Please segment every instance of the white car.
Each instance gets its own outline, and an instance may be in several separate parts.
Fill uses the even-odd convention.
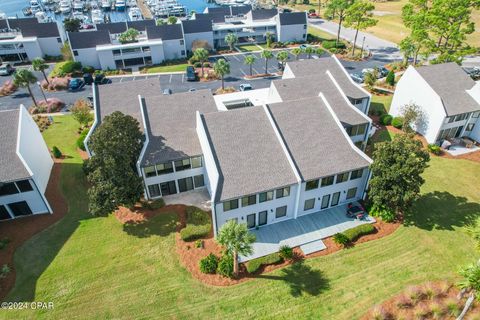
[[[250,84],[246,83],[247,84],[241,84],[239,87],[241,91],[244,91],[253,90],[253,88]]]

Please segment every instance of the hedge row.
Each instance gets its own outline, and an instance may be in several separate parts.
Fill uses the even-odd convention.
[[[187,224],[185,228],[180,231],[181,238],[185,241],[193,241],[199,239],[204,238],[208,236],[211,230],[211,222],[209,213],[200,209],[196,207],[191,206],[186,208],[186,219]]]
[[[364,235],[370,234],[374,232],[375,232],[375,228],[373,225],[369,224],[364,224],[344,231],[343,233],[349,240],[351,242],[355,241],[355,240]]]
[[[273,253],[271,254],[266,256],[251,260],[246,263],[246,266],[247,272],[252,273],[256,272],[259,268],[263,265],[275,264],[280,262],[283,260],[280,256],[279,253]]]

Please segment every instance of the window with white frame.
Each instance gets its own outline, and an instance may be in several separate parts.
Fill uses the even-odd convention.
[[[355,197],[357,192],[357,188],[355,187],[356,188],[352,188],[347,191],[347,194],[346,199],[350,199]]]
[[[259,194],[259,203],[260,203],[273,200],[274,194],[274,192],[272,191],[266,191],[268,192],[263,192]]]
[[[334,181],[334,176],[330,176],[322,178],[321,187],[324,187],[332,185]]]
[[[304,207],[304,211],[310,210],[314,208],[315,204],[315,198],[310,199],[306,200],[305,199]]]
[[[350,180],[352,180],[357,179],[362,177],[363,173],[363,169],[358,169],[360,170],[355,170],[351,172]]]
[[[276,199],[286,197],[290,195],[290,187],[285,187],[276,190]]]
[[[242,203],[242,207],[244,207],[256,204],[256,195],[248,195],[250,196],[246,196],[242,197],[241,201]]]
[[[284,206],[276,208],[276,218],[281,218],[286,216],[287,212],[287,206]]]
[[[338,174],[336,180],[337,185],[339,183],[341,183],[347,181],[348,181],[349,176],[349,172],[345,172],[345,173]]]
[[[223,210],[224,212],[236,209],[238,208],[238,199],[232,199],[234,200],[230,200],[223,202]]]

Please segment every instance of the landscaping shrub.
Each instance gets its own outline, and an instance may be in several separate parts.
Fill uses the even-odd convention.
[[[95,68],[91,66],[85,66],[82,68],[82,72],[85,73],[93,73],[95,72]]]
[[[62,157],[62,153],[61,152],[58,148],[59,147],[53,146],[52,149],[52,153],[55,158],[60,158]]]
[[[3,84],[0,88],[0,96],[7,96],[11,94],[17,90],[18,89],[16,85],[10,80],[5,81]]]
[[[431,314],[432,312],[433,319],[442,319],[445,313],[445,309],[443,306],[436,302],[435,302],[430,305]]]
[[[423,294],[419,287],[415,286],[412,286],[408,287],[406,292],[407,296],[411,299],[412,303],[412,305],[416,305],[423,297]]]
[[[390,315],[386,309],[385,311],[385,308],[381,306],[375,306],[372,311],[371,314],[371,319],[376,320],[385,320],[390,319]]]
[[[383,207],[376,206],[372,206],[372,207],[369,212],[370,212],[371,215],[375,217],[379,217],[385,222],[389,223],[395,221],[396,216],[394,211],[391,210]]]
[[[428,151],[436,155],[440,155],[441,153],[441,149],[438,145],[434,144],[429,144],[427,147]]]
[[[324,40],[322,43],[323,48],[328,49],[326,50],[335,49],[346,49],[346,44],[342,42],[338,42],[337,45],[335,40]]]
[[[246,268],[248,273],[255,273],[262,265],[266,265],[275,264],[280,262],[283,260],[279,253],[273,253],[266,256],[258,258],[251,260],[246,263]]]
[[[203,241],[199,239],[200,240],[196,240],[195,243],[195,247],[198,248],[202,248],[203,246]]]
[[[422,303],[416,306],[416,307],[413,311],[413,313],[416,319],[424,319],[430,312],[430,310],[426,304]]]
[[[398,129],[401,129],[403,125],[404,120],[403,119],[402,117],[396,117],[392,119],[392,126]]]
[[[194,65],[195,68],[201,68],[202,67],[202,63],[200,62],[195,62]]]
[[[401,309],[405,309],[411,307],[413,304],[411,299],[407,295],[403,294],[397,298],[396,304],[397,308]]]
[[[150,208],[153,210],[159,209],[165,206],[165,202],[163,198],[159,198],[161,199],[157,199],[150,202]]]
[[[49,76],[49,77],[53,78],[54,77],[63,77],[69,74],[76,72],[81,72],[82,70],[82,66],[80,62],[77,62],[69,60],[68,61],[60,62],[56,63],[54,67]]]
[[[88,134],[89,130],[88,129],[84,129],[81,133],[76,142],[78,148],[84,151],[86,151],[85,147],[84,142],[85,139]]]
[[[9,242],[10,244],[10,239],[8,238],[4,238],[0,240],[0,250],[4,249],[8,244]]]
[[[224,254],[220,259],[218,263],[217,272],[219,274],[226,277],[232,278],[233,276],[233,267],[234,269],[233,262],[233,256],[230,254]]]
[[[59,77],[49,78],[49,83],[48,83],[44,80],[41,81],[41,85],[43,89],[50,91],[56,91],[67,90],[70,78],[69,77],[57,78]]]
[[[47,129],[50,125],[51,124],[50,121],[47,116],[35,115],[31,118],[33,118],[39,128],[40,132],[42,132]]]
[[[388,114],[384,114],[380,116],[380,120],[379,118],[381,124],[387,126],[385,125],[390,125],[392,121],[393,117],[390,115]]]
[[[7,264],[3,264],[0,270],[0,279],[3,278],[4,278],[10,273],[11,269]]]
[[[458,316],[460,312],[460,308],[458,304],[458,301],[452,298],[451,298],[446,301],[446,305],[448,312],[449,315],[453,317],[454,317]]]
[[[374,226],[370,224],[363,224],[347,230],[342,233],[348,238],[349,242],[352,242],[364,235],[370,234],[374,232],[376,230]]]
[[[287,245],[284,245],[280,247],[279,253],[280,257],[284,259],[284,260],[288,260],[292,259],[294,255],[293,248],[292,248]]]
[[[37,102],[37,106],[33,106],[29,108],[29,112],[32,114],[45,113],[51,113],[58,112],[65,106],[64,102],[56,98],[48,98],[46,101],[44,100]]]
[[[202,273],[211,274],[215,274],[217,270],[218,264],[218,257],[212,253],[209,254],[209,255],[204,258],[200,260],[199,264],[200,270]],[[233,268],[232,271],[233,273]]]
[[[344,247],[348,245],[350,241],[349,240],[347,236],[342,233],[338,233],[333,236],[333,241],[337,244],[342,245]]]
[[[180,231],[181,238],[185,241],[193,241],[198,239],[207,237],[209,235],[211,228],[210,214],[194,206],[186,207],[186,216],[187,224],[185,228]]]
[[[395,74],[393,70],[390,70],[389,73],[388,73],[385,81],[388,85],[393,86],[395,85]]]

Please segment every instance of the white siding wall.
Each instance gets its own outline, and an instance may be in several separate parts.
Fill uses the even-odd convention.
[[[278,35],[278,41],[282,42],[291,41],[305,41],[306,39],[307,30],[302,23],[297,25],[277,25]]]
[[[164,49],[162,44],[156,44],[154,45],[150,45],[152,61],[153,64],[158,64],[164,61],[165,59]]]
[[[15,195],[0,196],[0,205],[4,205],[7,209],[12,216],[12,214],[7,205],[13,203],[17,202],[26,201],[31,210],[33,214],[48,213],[50,209],[46,205],[43,199],[41,194],[35,186],[31,180],[30,183],[33,188],[32,191],[14,194]]]
[[[100,68],[105,70],[108,69],[116,69],[115,58],[114,58],[112,50],[96,50],[98,57],[99,62],[100,64]],[[120,55],[119,57],[115,57],[118,59],[121,59]]]
[[[475,118],[471,119],[471,122],[474,122],[475,124],[473,129],[469,136],[473,139],[477,141],[480,141],[480,116],[479,118]]]
[[[390,114],[394,116],[400,116],[402,106],[410,103],[414,103],[421,107],[425,115],[424,120],[421,124],[414,129],[419,133],[423,135],[429,143],[434,143],[446,115],[440,98],[437,94],[420,75],[412,66],[410,66],[399,81],[397,85],[390,110]]]
[[[91,66],[97,69],[99,69],[102,67],[100,61],[99,56],[96,50],[96,48],[87,48],[85,49],[78,49],[74,50],[79,54],[76,57],[74,54],[74,60],[82,63],[83,66]],[[113,70],[115,67],[115,65],[113,65]]]
[[[43,57],[42,50],[38,42],[35,37],[35,40],[29,41],[24,41],[23,44],[25,51],[30,61],[38,57]]]
[[[52,37],[48,38],[38,38],[39,45],[42,51],[43,55],[57,56],[61,55],[61,49],[63,44],[62,42],[58,42],[57,37]]]
[[[295,76],[288,63],[288,61],[284,69],[284,71],[282,77],[282,79],[288,79],[295,78]]]
[[[20,109],[20,118],[19,133],[18,148],[17,152],[24,161],[32,175],[33,179],[42,193],[45,192],[53,165],[53,161],[51,157],[47,146],[36,124],[28,113],[28,111],[22,106]]]
[[[180,43],[184,41],[183,40],[177,39],[173,40],[167,40],[163,41],[163,45],[164,55],[166,60],[177,59],[179,59],[185,57],[185,55],[182,55],[182,49],[186,55],[185,46],[185,45]]]
[[[211,47],[211,49],[214,49],[213,37],[213,33],[214,32],[211,31],[207,32],[203,32],[199,33],[187,34],[184,35],[185,43],[186,50],[191,51],[192,51],[192,46],[194,41],[197,40],[204,40],[208,41],[208,42]]]

